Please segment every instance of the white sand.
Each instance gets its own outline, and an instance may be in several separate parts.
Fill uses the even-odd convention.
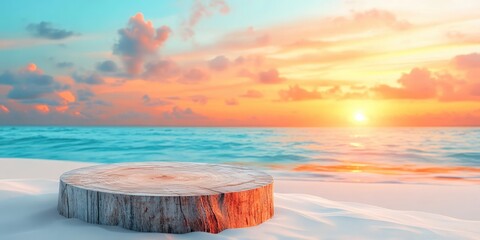
[[[308,181],[275,180],[275,214],[274,218],[256,227],[226,230],[217,235],[199,232],[179,235],[151,233],[141,233],[125,230],[118,227],[88,224],[76,219],[67,219],[57,214],[56,209],[58,185],[57,179],[62,173],[71,169],[89,165],[85,163],[56,161],[13,159],[0,159],[0,240],[21,239],[202,239],[480,239],[480,189],[479,185],[453,186],[390,184],[323,183]],[[349,202],[337,202],[330,199]],[[385,207],[404,210],[392,210]],[[471,219],[475,220],[463,220],[458,218]]]

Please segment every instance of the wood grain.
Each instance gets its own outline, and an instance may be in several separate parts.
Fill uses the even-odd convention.
[[[121,227],[137,231],[148,232],[181,233],[197,231],[217,233],[225,229],[255,226],[271,218],[274,214],[273,201],[273,178],[265,173],[247,168],[236,166],[213,164],[173,162],[156,162],[154,163],[133,163],[100,165],[77,169],[63,174],[60,178],[58,205],[58,210],[61,215],[70,218],[77,218],[90,223],[106,225],[117,225]]]

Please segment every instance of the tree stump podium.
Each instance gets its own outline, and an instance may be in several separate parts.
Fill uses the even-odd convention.
[[[77,218],[90,223],[106,225],[115,225],[128,229],[145,232],[184,233],[198,231],[217,233],[225,229],[255,226],[271,218],[274,214],[273,193],[273,178],[268,174],[247,168],[236,166],[213,164],[172,162],[157,162],[153,163],[132,163],[100,165],[73,170],[65,173],[60,178],[58,205],[58,212],[62,215],[69,218]]]

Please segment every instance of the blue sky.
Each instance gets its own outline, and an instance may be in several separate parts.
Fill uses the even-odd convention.
[[[71,30],[77,34],[74,38],[54,41],[47,41],[29,46],[0,50],[0,71],[22,66],[29,62],[47,62],[43,68],[53,71],[57,70],[49,66],[49,62],[71,61],[75,59],[80,67],[89,68],[90,59],[82,55],[90,53],[111,51],[112,45],[118,38],[117,33],[118,29],[122,28],[131,16],[140,12],[157,26],[162,25],[167,25],[172,29],[174,41],[169,41],[169,51],[180,49],[188,51],[197,47],[198,43],[207,44],[227,31],[252,27],[257,29],[280,24],[302,17],[311,17],[321,14],[327,14],[332,7],[331,1],[302,1],[302,4],[293,4],[289,1],[264,0],[260,1],[228,1],[231,10],[228,15],[214,14],[205,18],[196,26],[197,32],[194,40],[184,40],[180,37],[179,32],[183,22],[188,18],[194,1],[156,1],[152,0],[136,1],[120,1],[110,0],[90,2],[75,0],[68,1],[56,0],[47,1],[17,0],[0,2],[3,21],[0,21],[0,35],[2,39],[26,41],[32,37],[26,28],[30,23],[51,22],[55,28]]]

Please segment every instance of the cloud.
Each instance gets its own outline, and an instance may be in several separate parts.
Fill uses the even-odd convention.
[[[205,96],[201,95],[195,95],[190,97],[191,101],[192,101],[199,104],[203,105],[207,104],[208,100],[209,99]]]
[[[206,81],[209,79],[209,75],[204,70],[197,68],[193,68],[183,74],[178,80],[178,82],[185,84],[194,84]]]
[[[260,92],[256,90],[250,90],[252,89],[248,90],[247,91],[247,92],[241,95],[240,96],[240,97],[249,98],[262,98],[263,96],[264,95]]]
[[[287,79],[280,77],[278,71],[275,69],[269,69],[271,70],[260,72],[258,74],[258,80],[260,83],[269,84],[275,84],[283,82]]]
[[[147,95],[142,96],[142,100],[144,105],[147,106],[164,106],[172,104],[171,102],[159,99],[152,99],[149,95],[145,94]]]
[[[192,124],[198,123],[199,120],[204,120],[207,118],[203,116],[196,113],[190,108],[186,108],[184,109],[177,106],[174,106],[170,111],[166,111],[162,113],[162,121],[161,123],[169,125],[173,125]]]
[[[96,120],[87,118],[78,112],[72,112],[60,111],[63,109],[58,109],[47,106],[37,105],[36,106],[32,106],[32,108],[27,110],[17,110],[13,109],[7,114],[3,114],[0,118],[0,125],[85,125],[98,124],[98,121],[94,121]],[[1,110],[0,113],[1,116]]]
[[[478,53],[470,53],[472,54],[461,55],[457,55],[453,60],[457,68],[466,70],[475,69],[475,68],[478,69],[480,68],[480,54]]]
[[[30,33],[37,37],[54,40],[64,39],[72,36],[75,34],[73,31],[69,31],[64,29],[60,29],[54,28],[50,22],[47,22],[43,21],[37,24],[33,23],[28,25],[26,28]]]
[[[330,46],[338,44],[343,44],[345,40],[350,41],[355,38],[360,42],[364,41],[366,36],[388,34],[393,32],[397,33],[401,31],[413,28],[414,25],[404,20],[400,19],[393,13],[388,11],[377,9],[372,9],[364,11],[353,11],[343,16],[323,17],[286,22],[267,28],[258,28],[250,27],[225,34],[216,42],[204,48],[227,52],[249,50],[256,50],[262,52],[270,53],[272,47],[277,48],[277,51],[296,51],[303,48],[310,51],[315,48],[317,51],[321,49],[331,50]]]
[[[234,98],[229,98],[231,99],[226,99],[225,102],[226,105],[233,106],[237,105],[240,103]]]
[[[88,101],[93,97],[96,95],[89,89],[80,89],[78,90],[77,91],[77,97],[78,101]]]
[[[162,60],[155,62],[146,64],[145,69],[146,67],[143,77],[146,79],[157,81],[167,81],[171,79],[180,75],[181,71],[180,67],[173,61],[171,60]]]
[[[39,105],[35,105],[35,109],[39,112],[44,114],[48,114],[50,111],[50,109],[48,105],[44,104],[37,104]]]
[[[423,68],[414,68],[408,73],[403,74],[397,81],[398,87],[384,84],[376,86],[370,89],[377,97],[388,99],[431,99],[436,98],[442,101],[476,101],[480,100],[480,54],[476,53],[455,56],[452,60],[453,64],[456,69],[455,73],[461,74],[453,74],[446,70],[434,72]]]
[[[197,24],[204,18],[212,16],[216,12],[223,14],[227,14],[230,10],[228,4],[223,0],[211,0],[207,3],[199,0],[196,0],[192,6],[190,14],[189,19],[183,23],[184,27],[182,33],[185,40],[191,38],[196,34],[194,29]]]
[[[171,32],[169,27],[165,26],[155,29],[151,21],[145,21],[142,13],[137,13],[136,15],[130,18],[127,27],[117,31],[121,38],[115,43],[113,53],[121,57],[128,73],[133,75],[140,74],[142,71],[144,61],[147,56],[155,54],[158,48],[163,45],[168,38]]]
[[[116,72],[118,69],[118,68],[115,62],[110,60],[107,60],[96,64],[96,68],[98,71],[110,73],[112,72]]]
[[[65,62],[60,62],[56,64],[56,67],[59,68],[71,68],[75,65],[74,64],[73,62],[69,62],[63,61]]]
[[[8,92],[7,97],[11,99],[20,100],[27,100],[36,99],[44,96],[50,93],[53,93],[64,88],[59,82],[55,81],[53,77],[48,75],[43,74],[41,70],[37,68],[35,64],[29,64],[27,67],[15,73],[7,71],[0,75],[0,84],[12,86],[11,90]]]
[[[290,86],[289,89],[285,90],[280,90],[279,93],[280,99],[284,101],[298,101],[309,100],[322,99],[322,94],[316,90],[309,91],[296,85],[294,86]]]
[[[76,98],[74,94],[70,91],[66,90],[67,91],[62,91],[57,93],[60,98],[63,99],[64,103],[71,103],[76,101]]]
[[[208,62],[208,67],[209,65],[210,69],[218,71],[223,71],[227,69],[230,63],[229,59],[222,55],[223,56],[218,56],[212,59]]]
[[[37,67],[37,65],[33,63],[30,63],[19,71],[24,72],[28,72],[32,73],[43,74],[43,70],[41,70],[41,69]]]
[[[436,89],[436,79],[428,69],[414,68],[408,73],[401,76],[397,81],[401,87],[392,87],[384,84],[374,87],[373,90],[376,94],[378,96],[389,99],[424,99],[433,98],[437,96]]]
[[[271,33],[267,32],[267,30],[261,31],[257,30],[252,27],[248,27],[248,28],[229,33],[223,36],[214,46],[215,48],[219,48],[227,50],[238,49],[243,49],[256,48],[266,46],[272,42]]]
[[[104,79],[99,75],[95,73],[89,74],[79,74],[75,72],[74,74],[73,72],[72,78],[78,83],[82,83],[92,85],[97,85],[102,84],[104,83]]]
[[[8,108],[4,105],[0,104],[0,113],[10,113],[10,112],[9,108]]]
[[[352,12],[351,16],[347,17],[336,17],[330,20],[334,24],[339,27],[345,27],[352,28],[351,30],[358,28],[362,29],[367,29],[377,27],[387,27],[392,28],[398,30],[404,30],[410,28],[412,24],[404,20],[400,20],[392,13],[388,11],[376,9],[369,9],[371,10],[357,12],[355,11]]]
[[[83,88],[81,89],[77,89],[75,94],[76,102],[72,104],[69,105],[71,105],[79,107],[83,105],[84,106],[83,110],[85,111],[97,110],[99,106],[111,106],[113,105],[109,102],[94,98],[97,96],[91,89],[87,88]],[[81,114],[83,115],[86,114],[85,112]]]

